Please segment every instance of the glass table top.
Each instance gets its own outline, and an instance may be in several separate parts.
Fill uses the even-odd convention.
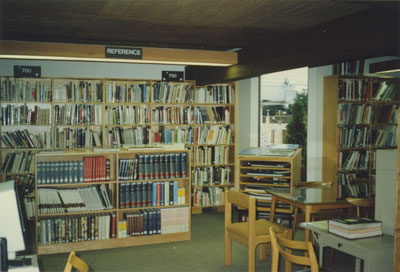
[[[347,202],[344,200],[336,200],[336,193],[332,193],[332,190],[335,190],[335,188],[327,187],[294,187],[292,188],[266,188],[265,191],[269,194],[278,196],[282,198],[306,204],[334,203],[343,202]]]

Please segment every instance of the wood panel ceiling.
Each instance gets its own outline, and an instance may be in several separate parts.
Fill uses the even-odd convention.
[[[386,35],[392,33],[389,43],[393,49],[398,43],[391,40],[400,39],[395,33],[399,31],[399,1],[296,0],[152,0],[121,1],[105,0],[88,0],[84,1],[66,0],[0,0],[1,23],[0,38],[4,40],[75,43],[132,46],[224,50],[239,50],[239,64],[259,65],[259,61],[267,61],[269,70],[280,69],[284,67],[307,65],[303,59],[296,61],[299,51],[313,44],[317,51],[322,39],[328,39],[331,33],[339,38],[350,31],[343,42],[348,43],[354,52],[361,43],[346,40],[353,35],[355,40],[360,39],[352,32],[359,32],[365,21],[380,20],[369,23],[386,28]],[[330,58],[322,62],[340,59],[340,52],[336,53],[332,44]],[[381,15],[369,20],[372,13]],[[313,59],[312,64],[323,64]],[[221,70],[227,78],[227,70]],[[351,28],[354,22],[358,28]],[[309,59],[317,58],[310,54]],[[352,16],[358,21],[352,22]],[[341,18],[347,18],[343,24]]]

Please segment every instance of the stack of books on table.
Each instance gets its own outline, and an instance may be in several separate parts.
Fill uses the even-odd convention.
[[[328,231],[330,232],[348,239],[353,239],[370,237],[382,235],[382,222],[376,220],[365,218],[344,218],[340,219],[332,219],[328,221]]]

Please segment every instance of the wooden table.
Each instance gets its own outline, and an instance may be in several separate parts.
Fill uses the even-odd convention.
[[[274,221],[275,210],[276,202],[281,202],[289,204],[300,209],[304,212],[305,216],[305,222],[310,222],[311,214],[316,212],[320,210],[324,210],[346,208],[350,208],[355,207],[344,200],[336,200],[329,191],[332,188],[320,187],[315,187],[311,188],[307,187],[293,187],[291,188],[268,188],[264,190],[272,196],[271,205],[270,221]],[[309,230],[305,230],[305,240],[308,241],[310,236]]]
[[[321,268],[323,264],[323,251],[324,247],[330,247],[356,257],[355,266],[355,271],[361,271],[361,260],[364,264],[364,271],[393,271],[393,261],[394,237],[389,235],[378,236],[374,237],[350,240],[331,233],[328,230],[328,221],[305,222],[299,225],[306,230],[312,231],[316,241],[319,245],[319,264]]]

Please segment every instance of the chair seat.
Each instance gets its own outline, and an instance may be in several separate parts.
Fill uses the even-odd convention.
[[[260,220],[256,220],[256,236],[265,236],[263,235],[269,236],[269,227],[273,227],[275,231],[279,234],[284,232],[287,228],[281,225],[268,221],[264,219],[258,219]],[[239,222],[241,223],[237,223],[227,226],[227,230],[240,236],[247,237],[248,235],[248,222]]]

